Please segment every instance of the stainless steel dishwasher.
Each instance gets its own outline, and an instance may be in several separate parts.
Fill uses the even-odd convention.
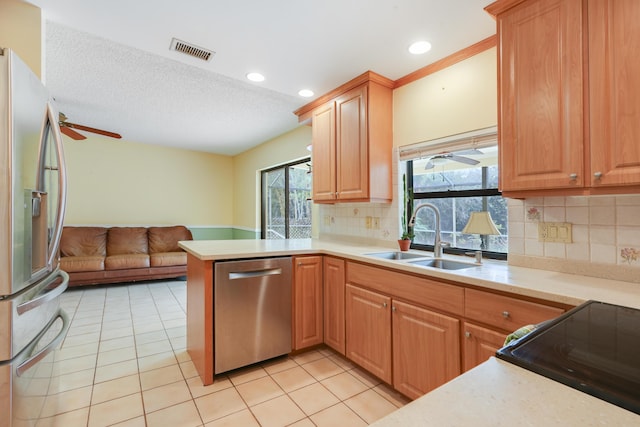
[[[291,352],[292,320],[292,257],[281,257],[238,261],[218,262],[214,263],[214,373],[217,374]]]

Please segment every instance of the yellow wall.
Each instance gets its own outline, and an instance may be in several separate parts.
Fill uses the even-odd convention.
[[[306,146],[311,143],[311,126],[302,125],[293,130],[234,157],[233,185],[235,194],[234,201],[234,225],[252,229],[260,229],[260,170],[286,163],[309,156]]]
[[[394,90],[394,146],[401,146],[497,125],[497,80],[496,69],[497,65],[496,48],[492,48],[454,65]]]
[[[156,225],[171,224],[233,226],[233,193],[229,181],[232,174],[233,162],[231,157],[178,149],[128,142],[90,135],[86,141],[73,141],[66,137],[64,146],[68,172],[68,192],[65,224],[141,225]]]
[[[41,51],[41,47],[43,43],[43,22],[41,10],[34,6],[23,2],[19,0],[0,0],[0,47],[6,48],[10,48],[15,51],[18,55],[33,71],[39,77],[43,76],[42,67],[43,61]]]

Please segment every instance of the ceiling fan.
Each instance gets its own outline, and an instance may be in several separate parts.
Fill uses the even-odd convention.
[[[435,155],[430,158],[425,165],[425,170],[433,169],[437,165],[443,164],[449,161],[454,161],[470,165],[476,165],[480,162],[478,160],[463,156],[460,154],[469,155],[481,155],[485,153],[475,148],[471,148],[473,149],[464,150],[452,153],[446,152]]]
[[[103,130],[86,126],[73,123],[67,121],[67,117],[63,113],[59,113],[59,123],[61,132],[66,135],[72,139],[77,140],[83,140],[87,137],[75,131],[74,129],[93,133],[114,138],[121,139],[121,135],[119,134]]]

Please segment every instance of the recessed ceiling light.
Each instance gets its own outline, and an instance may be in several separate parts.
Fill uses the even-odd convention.
[[[246,75],[247,79],[254,82],[261,82],[265,80],[265,78],[262,74],[255,72],[251,72]]]
[[[410,45],[408,49],[410,53],[418,55],[421,54],[428,52],[431,48],[431,44],[429,42],[425,41],[419,41]]]
[[[307,89],[303,89],[299,91],[298,94],[303,97],[310,97],[314,95],[314,92],[311,90]]]

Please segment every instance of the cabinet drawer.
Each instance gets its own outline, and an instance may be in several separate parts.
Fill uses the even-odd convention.
[[[557,317],[565,311],[562,309],[541,304],[520,300],[515,298],[498,295],[466,288],[465,293],[465,318],[472,319],[490,325],[497,327],[506,331],[513,331],[527,324],[534,324]]]
[[[433,280],[396,272],[372,266],[350,262],[347,265],[347,282],[378,291],[391,296],[404,299],[424,306],[455,314],[462,315],[464,311],[464,288],[439,282]]]

